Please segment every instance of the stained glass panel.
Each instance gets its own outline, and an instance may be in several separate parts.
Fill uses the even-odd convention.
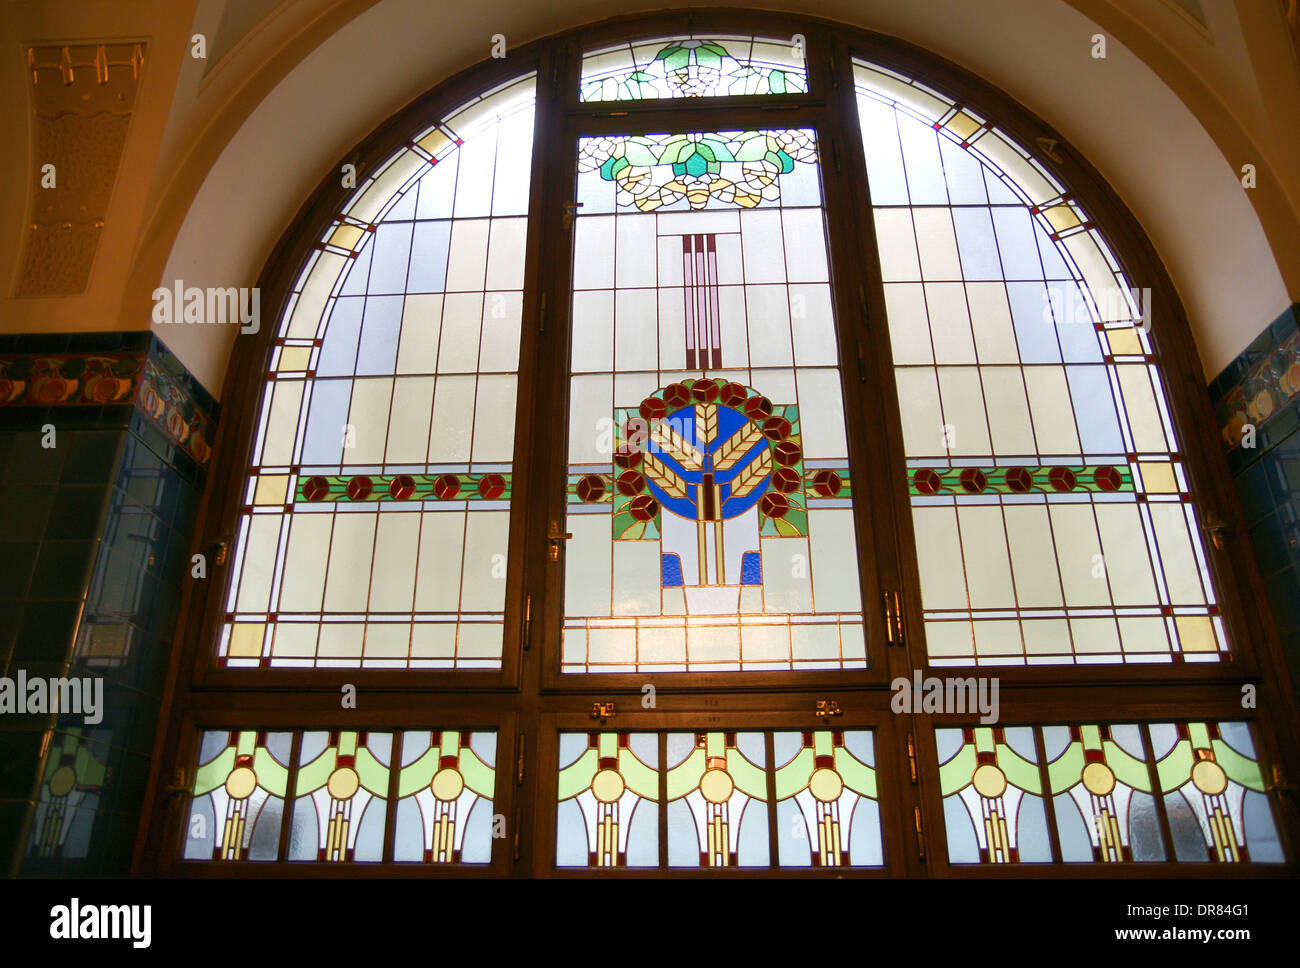
[[[380,861],[383,856],[389,773],[392,767],[392,734],[345,731],[304,733],[297,763],[289,854],[289,860],[344,861]]]
[[[280,732],[237,731],[231,732],[209,731],[202,735],[183,856],[186,860],[273,861],[277,859],[290,771],[292,733]]]
[[[531,75],[503,85],[464,106],[416,138],[366,180],[343,207],[300,278],[275,340],[233,559],[233,574],[218,662],[232,667],[499,668],[501,656],[509,512],[514,491],[513,455],[524,250],[535,93]]]
[[[670,733],[667,738],[668,760],[668,841],[670,866],[708,867],[767,866],[770,862],[766,757],[763,733]]]
[[[660,773],[657,737],[652,734],[596,732],[561,734],[558,779],[557,865],[600,868],[657,866],[659,850],[658,827]]]
[[[777,732],[774,736],[777,813],[777,842],[781,867],[881,866],[883,862],[881,827],[876,778],[874,736],[871,731]]]
[[[434,863],[489,863],[494,824],[493,801],[495,786],[496,734],[487,732],[423,731],[403,733],[396,824],[395,860]]]
[[[801,36],[784,40],[743,36],[690,35],[615,45],[585,52],[582,63],[580,99],[587,102],[801,93],[808,89]]]
[[[862,668],[866,664],[845,424],[831,302],[815,132],[803,129],[589,138],[580,142],[575,238],[570,401],[565,620],[561,668],[569,672]]]
[[[1149,291],[1134,291],[1088,214],[1046,169],[988,120],[916,82],[871,65],[856,62],[857,97],[878,239],[920,569],[929,661],[934,665],[1218,662],[1228,647],[1185,472],[1151,349]]]

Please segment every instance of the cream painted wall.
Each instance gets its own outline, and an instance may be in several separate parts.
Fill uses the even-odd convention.
[[[1165,0],[1071,0],[878,0],[867,6],[855,0],[753,0],[753,5],[797,9],[892,34],[945,55],[996,84],[1057,127],[1096,165],[1144,223],[1187,305],[1206,374],[1211,378],[1300,292],[1300,165],[1285,106],[1300,103],[1300,73],[1273,0],[1243,0],[1240,16],[1223,0],[1205,4],[1207,28]],[[118,313],[105,297],[103,313],[122,329],[146,325],[153,287],[180,277],[188,285],[252,286],[271,249],[309,193],[338,160],[382,120],[443,78],[487,56],[490,35],[501,31],[512,45],[609,15],[609,8],[592,0],[490,0],[452,6],[417,0],[296,0],[257,22],[220,63],[209,65],[178,58],[171,78],[172,104],[140,127],[156,160],[146,176],[147,203],[134,186],[129,268],[118,278]],[[161,327],[160,334],[210,388],[218,393],[235,332],[231,327]],[[218,29],[225,0],[200,0],[165,6],[155,27],[171,38]],[[68,314],[5,300],[0,329],[69,328]],[[1236,171],[1247,160],[1260,168],[1260,186],[1253,197],[1242,189]],[[1090,57],[1091,37],[1100,30],[1110,35],[1106,60]],[[13,215],[13,190],[0,186],[0,220]],[[14,253],[0,242],[0,261],[12,268]],[[177,6],[190,9],[190,21],[178,30]],[[1269,10],[1276,15],[1277,37],[1270,35]],[[3,91],[14,91],[12,75],[3,75]],[[54,8],[92,6],[59,0]]]

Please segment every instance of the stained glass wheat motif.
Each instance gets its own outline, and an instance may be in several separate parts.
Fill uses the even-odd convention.
[[[934,665],[1217,662],[1228,649],[1192,499],[1146,327],[1160,324],[1161,309],[1130,284],[1086,212],[1045,167],[983,117],[920,84],[866,63],[854,65],[898,393],[919,563],[928,655]]]
[[[813,131],[796,129],[587,139],[580,143],[575,240],[567,513],[566,596],[563,667],[567,671],[678,671],[864,667],[865,658],[843,406],[830,296],[816,144]]]
[[[793,42],[749,37],[704,38],[691,36],[683,38],[666,38],[604,48],[584,54],[579,97],[586,102],[800,93],[808,90],[801,45]]]
[[[532,76],[505,84],[451,113],[378,168],[342,207],[298,281],[273,347],[233,564],[233,577],[217,662],[237,667],[500,668],[508,524],[514,488],[513,455],[524,248],[535,95]]]

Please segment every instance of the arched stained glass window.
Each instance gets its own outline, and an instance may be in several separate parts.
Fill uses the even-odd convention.
[[[482,95],[422,133],[360,185],[329,226],[299,279],[275,341],[238,541],[219,661],[229,667],[498,668],[500,661],[513,463],[522,288],[535,87],[528,76]]]
[[[1228,647],[1205,560],[1187,479],[1147,335],[1151,298],[1133,289],[1088,213],[1048,170],[984,117],[892,72],[859,61],[854,70],[897,385],[920,569],[929,661],[934,665],[1195,662],[1217,662]]]
[[[361,184],[341,192],[332,172],[268,269],[279,323],[239,349],[250,402],[218,447],[252,455],[208,501],[234,538],[230,562],[190,617],[193,681],[180,683],[165,756],[192,790],[187,822],[151,834],[164,873],[259,862],[276,873],[445,871],[524,875],[720,869],[920,876],[1107,863],[1159,873],[1286,860],[1264,779],[1276,738],[1267,715],[1237,708],[1236,692],[1267,645],[1236,617],[1249,587],[1201,537],[1193,482],[1218,472],[1173,432],[1187,425],[1188,399],[1159,375],[1169,346],[1149,324],[1178,326],[1175,294],[1138,236],[1105,234],[1120,208],[1079,168],[1024,143],[1023,109],[930,56],[809,20],[709,13],[690,23],[608,24],[530,45],[464,76],[385,123],[359,151]]]

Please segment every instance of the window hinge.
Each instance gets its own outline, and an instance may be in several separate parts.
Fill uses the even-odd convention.
[[[914,807],[914,823],[919,860],[925,860],[926,856],[924,831],[920,806]]]
[[[834,51],[832,49],[828,54],[829,68],[831,83],[834,88],[839,88],[839,79]]]
[[[841,171],[841,164],[839,147],[838,143],[838,139],[832,136],[831,141],[832,153],[834,168],[837,173]]]
[[[520,857],[521,814],[521,808],[516,806],[513,814],[514,830],[512,838],[512,855],[514,861],[518,861]]]
[[[856,352],[859,382],[863,383],[867,382],[865,358],[861,337],[856,342]]]
[[[1226,537],[1229,531],[1228,524],[1208,509],[1205,513],[1205,520],[1201,528],[1209,535],[1211,543],[1216,550],[1223,550],[1226,545]]]
[[[547,293],[543,291],[540,297],[540,302],[538,316],[538,333],[545,333],[546,326],[547,304]]]
[[[590,714],[590,718],[599,721],[603,726],[607,719],[616,717],[615,704],[613,701],[607,702],[598,702],[593,702]]]
[[[531,641],[531,595],[525,596],[524,609],[523,636],[522,649],[526,652],[530,647]]]
[[[525,734],[521,733],[518,736],[518,743],[517,764],[516,777],[517,785],[522,785],[524,781],[525,771],[525,747],[526,739]]]
[[[910,773],[911,784],[916,785],[918,781],[915,740],[913,732],[908,732],[906,737],[907,751]]]
[[[832,717],[840,716],[844,713],[837,701],[833,700],[818,699],[816,702],[815,714],[817,718],[824,719]]]
[[[901,646],[905,644],[903,629],[903,625],[898,593],[894,591],[884,593],[885,613],[885,621],[888,644],[892,646]]]
[[[867,300],[864,286],[859,284],[857,290],[860,312],[860,316],[864,327],[869,327],[869,315],[867,305]]]

